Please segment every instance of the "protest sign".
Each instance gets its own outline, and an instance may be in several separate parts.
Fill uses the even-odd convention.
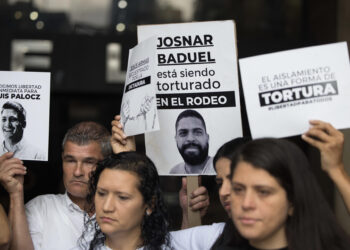
[[[0,99],[1,115],[0,154],[7,152],[14,152],[14,156],[22,160],[35,160],[48,161],[48,155],[49,118],[50,100],[50,74],[41,72],[12,72],[0,71]]]
[[[121,107],[121,121],[123,125],[125,134],[129,136],[135,135],[147,132],[154,131],[159,129],[159,125],[157,113],[154,78],[156,47],[156,38],[154,37],[146,40],[140,43],[132,49],[129,50],[129,57],[127,71],[127,75]]]
[[[242,130],[238,84],[235,26],[233,21],[215,21],[157,25],[148,25],[138,26],[138,42],[142,41],[152,36],[157,36],[156,79],[155,83],[160,130],[145,135],[146,153],[156,164],[160,175],[196,175],[201,174],[210,175],[215,173],[212,163],[212,157],[221,145],[231,139],[242,136]]]
[[[286,137],[301,134],[307,131],[309,127],[308,120],[317,119],[332,123],[338,129],[350,127],[350,117],[347,113],[350,109],[350,67],[346,42],[338,43],[292,50],[240,59],[239,61],[246,106],[251,132],[253,138],[264,137]]]

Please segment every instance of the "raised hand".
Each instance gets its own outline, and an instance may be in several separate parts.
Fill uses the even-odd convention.
[[[123,126],[120,120],[121,120],[121,116],[120,115],[116,115],[111,123],[112,127],[111,145],[114,153],[118,153],[128,151],[135,151],[136,149],[135,139],[134,136],[128,137],[126,137],[125,133],[124,135]]]

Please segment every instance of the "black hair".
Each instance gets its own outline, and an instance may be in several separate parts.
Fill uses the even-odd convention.
[[[304,153],[294,144],[286,140],[266,138],[264,139],[259,139],[249,142],[238,149],[231,161],[231,177],[232,177],[239,162],[246,162],[252,165],[256,168],[263,169],[276,179],[286,192],[288,201],[293,205],[293,214],[289,216],[286,222],[286,236],[289,249],[298,250],[344,250],[349,249],[350,243],[349,237],[337,223],[335,217],[323,196],[314,176],[311,171],[308,161]]]
[[[246,137],[238,137],[227,142],[220,147],[213,158],[213,164],[216,170],[216,162],[221,158],[225,158],[230,159],[235,153],[237,149],[245,143],[251,140],[250,138]]]
[[[231,219],[226,219],[225,224],[223,231],[210,249],[213,250],[220,249],[224,247],[232,247],[246,241],[240,237],[238,232]],[[231,159],[235,153],[237,149],[245,143],[251,140],[250,138],[246,137],[238,137],[227,142],[220,147],[217,151],[213,159],[213,164],[216,170],[216,163],[220,158],[224,158]]]
[[[181,119],[189,117],[194,117],[200,120],[203,124],[203,126],[206,132],[206,127],[205,122],[201,114],[198,112],[194,110],[189,109],[184,111],[179,114],[176,120],[175,127],[176,131],[177,130],[178,124]]]
[[[244,238],[241,237],[239,233],[231,219],[230,218],[225,221],[225,225],[223,230],[221,234],[217,239],[213,245],[212,244],[211,250],[217,250],[225,248],[228,248],[241,245],[247,242]]]
[[[95,212],[94,199],[99,178],[104,169],[124,170],[135,173],[139,179],[139,185],[138,189],[142,195],[145,204],[152,208],[152,213],[149,215],[144,215],[141,227],[141,236],[145,250],[160,250],[162,245],[170,246],[168,230],[168,216],[160,188],[159,178],[157,170],[154,164],[146,155],[135,152],[123,152],[118,154],[114,154],[108,157],[99,163],[95,171],[91,175],[89,183],[89,193],[87,196],[87,204],[89,204],[86,210],[90,214]],[[89,234],[89,228],[91,228],[91,224],[93,224],[95,229],[94,239],[90,242],[89,250],[98,249],[98,247],[104,244],[106,237],[101,230],[98,225],[95,218],[86,216],[85,219],[85,230],[80,243],[83,246]]]

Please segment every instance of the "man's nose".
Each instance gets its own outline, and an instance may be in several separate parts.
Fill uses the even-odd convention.
[[[3,120],[3,123],[5,127],[9,127],[10,123],[9,120],[5,120],[4,122]]]
[[[193,133],[189,132],[187,135],[186,140],[189,141],[194,141],[195,139],[195,137]]]
[[[83,166],[82,162],[77,162],[73,173],[75,177],[83,176],[84,175]]]

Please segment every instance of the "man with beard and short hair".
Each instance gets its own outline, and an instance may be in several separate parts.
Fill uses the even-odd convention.
[[[205,121],[200,113],[194,110],[186,110],[178,115],[175,125],[176,131],[175,138],[179,152],[184,160],[184,162],[180,163],[175,166],[170,170],[170,174],[215,174],[215,171],[213,167],[212,157],[208,156],[208,152],[209,146],[208,142],[209,140],[209,136],[206,131]]]
[[[1,126],[4,138],[4,140],[0,148],[0,155],[1,155],[7,152],[12,152],[15,154],[13,156],[22,160],[44,160],[46,155],[33,145],[29,143],[23,138],[24,130],[27,124],[26,121],[26,111],[20,103],[12,101],[8,101],[3,104],[1,112]]]

